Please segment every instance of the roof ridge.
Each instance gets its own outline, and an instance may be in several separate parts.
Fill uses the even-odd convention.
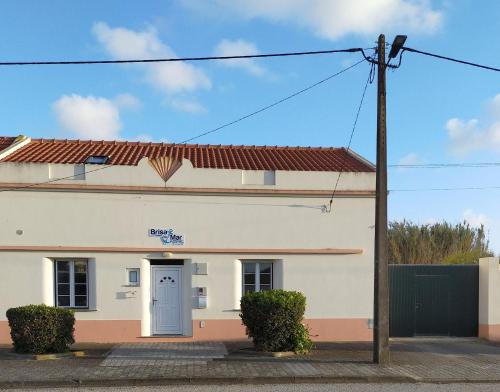
[[[182,143],[154,142],[150,141],[146,142],[127,140],[112,140],[74,139],[39,138],[33,138],[31,142],[46,143],[59,143],[70,144],[68,143],[85,144],[112,145],[133,145],[156,146],[170,146],[174,147],[179,146],[183,146],[189,148],[204,148],[227,149],[250,149],[254,150],[261,149],[272,150],[276,149],[299,150],[334,150],[345,149],[345,147],[323,146],[304,146],[298,145],[294,146],[284,145],[251,145],[215,144],[194,144]],[[9,136],[0,136],[0,138],[9,138]]]

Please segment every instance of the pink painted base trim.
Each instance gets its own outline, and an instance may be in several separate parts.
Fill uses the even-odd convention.
[[[8,324],[8,321],[0,321],[0,344],[7,344],[11,343],[10,330],[10,328]]]
[[[480,324],[479,327],[479,337],[486,339],[490,341],[496,341],[494,342],[500,341],[500,324],[492,325]]]
[[[334,341],[339,342],[372,341],[373,337],[373,330],[368,327],[368,319],[306,319],[304,323],[308,326],[312,341]]]
[[[161,342],[174,341],[178,342],[189,341],[239,341],[248,339],[245,333],[245,328],[239,319],[219,320],[204,320],[204,327],[201,327],[201,320],[193,320],[192,324],[193,336],[179,337],[141,337],[141,320],[77,320],[75,326],[75,341],[80,342],[113,343],[118,342]],[[372,341],[372,330],[368,328],[368,319],[309,319],[304,322],[309,328],[313,341]],[[0,321],[0,343],[11,343],[10,332],[7,321]]]

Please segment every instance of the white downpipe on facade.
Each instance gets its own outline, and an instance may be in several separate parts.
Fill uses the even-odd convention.
[[[49,306],[54,306],[54,272],[53,261],[48,258],[43,258],[42,261],[42,303]]]
[[[233,279],[234,285],[234,290],[233,295],[234,301],[233,308],[234,310],[239,309],[240,309],[240,302],[242,294],[242,262],[239,260],[235,260],[233,263],[233,271],[234,275]]]
[[[140,275],[141,297],[141,336],[151,336],[151,300],[150,302],[151,295],[150,291],[151,283],[151,269],[149,260],[145,259],[141,259]]]

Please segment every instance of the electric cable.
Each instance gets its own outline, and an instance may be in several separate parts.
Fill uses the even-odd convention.
[[[500,73],[500,68],[480,64],[464,60],[454,58],[424,51],[412,48],[407,47],[403,47],[402,50],[423,55],[441,59],[462,64],[480,68],[495,71]]]
[[[184,144],[187,142],[217,131],[244,120],[255,115],[278,105],[298,95],[310,90],[355,67],[364,62],[366,60],[362,59],[354,64],[339,71],[323,79],[273,103],[265,106],[260,109],[243,116],[237,119],[221,125],[215,128],[192,137],[178,144]],[[4,189],[0,189],[0,192],[23,190],[24,189],[72,178],[116,166],[113,164],[109,164],[98,168],[86,171],[78,174],[57,178],[42,182],[28,184],[14,188]],[[0,162],[1,164],[6,162]]]
[[[364,86],[360,101],[357,109],[346,150],[348,156],[356,128],[361,110],[364,100],[368,86],[368,85],[372,83],[374,79],[375,69],[375,64],[371,62],[371,65],[368,77]],[[328,207],[325,207],[325,212],[331,213],[333,200],[335,196],[340,179],[343,172],[343,168],[346,162],[345,160],[341,163],[339,171],[332,194],[329,201]]]
[[[362,59],[354,64],[339,71],[313,84],[308,86],[285,97],[248,114],[247,114],[227,123],[221,125],[184,140],[177,144],[184,144],[191,141],[201,137],[218,131],[222,129],[235,124],[246,119],[256,115],[293,98],[322,84],[339,75],[351,69],[364,62],[366,60]]]
[[[396,164],[388,165],[389,168],[412,169],[431,169],[454,168],[479,168],[498,167],[500,166],[500,162],[478,162],[476,163],[440,163],[418,164]]]
[[[264,54],[242,55],[220,56],[193,57],[175,58],[138,59],[118,60],[76,60],[62,61],[58,60],[54,61],[20,61],[0,62],[0,66],[18,66],[41,65],[76,65],[109,64],[145,63],[170,62],[195,61],[223,60],[238,59],[267,58],[280,57],[303,56],[340,53],[354,53],[359,52],[364,53],[362,48],[349,48],[345,49],[340,49],[313,51],[295,52],[272,53]]]
[[[420,192],[441,191],[454,191],[477,190],[487,190],[500,189],[500,186],[479,186],[475,187],[471,186],[472,187],[459,187],[437,188],[410,188],[390,189],[389,192]]]

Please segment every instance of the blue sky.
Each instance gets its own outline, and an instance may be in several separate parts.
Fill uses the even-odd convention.
[[[389,42],[398,33],[408,35],[407,46],[500,66],[500,56],[494,41],[500,34],[500,3],[495,1],[476,2],[472,0],[437,1],[401,0],[293,0],[135,1],[75,1],[54,0],[47,2],[19,0],[1,2],[2,60],[117,59],[136,57],[200,56],[216,54],[242,54],[355,47],[372,47],[379,33],[384,31]],[[334,73],[358,60],[358,53],[226,63],[211,62],[169,65],[111,65],[2,68],[0,102],[1,134],[38,137],[148,140],[178,142],[259,108]],[[405,52],[401,69],[388,73],[388,101],[389,163],[497,162],[500,158],[500,74],[440,61]],[[197,139],[198,143],[333,146],[346,145],[369,65],[362,64],[343,75],[273,109],[219,132]],[[486,224],[494,250],[500,251],[500,190],[444,192],[391,192],[389,214],[392,219],[406,218],[421,223],[445,220],[456,222],[466,219],[473,225]],[[390,189],[483,186],[500,186],[497,168],[463,168],[459,169],[390,169]],[[353,149],[373,161],[375,157],[375,83],[369,88],[352,145]]]

